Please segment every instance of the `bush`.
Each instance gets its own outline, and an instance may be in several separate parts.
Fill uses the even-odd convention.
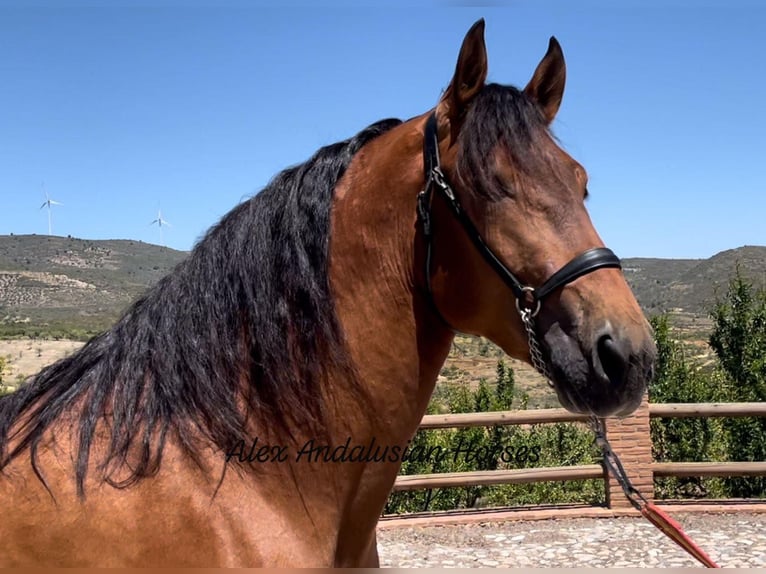
[[[590,432],[581,425],[567,424],[531,425],[527,428],[504,426],[419,431],[410,443],[410,451],[427,455],[404,462],[400,473],[405,475],[583,464],[591,464],[599,458]],[[568,482],[438,489],[392,493],[384,510],[386,514],[479,507],[562,502],[603,502],[605,497],[603,481],[572,481]],[[526,407],[527,396],[516,394],[514,371],[502,361],[497,364],[496,377],[493,385],[482,379],[475,391],[465,384],[446,383],[439,385],[428,407],[428,413],[452,413],[485,412]]]
[[[722,399],[721,393],[712,382],[714,376],[690,365],[686,358],[683,346],[671,338],[668,317],[663,315],[651,319],[658,355],[655,371],[655,377],[649,389],[649,400],[653,403],[715,402]],[[726,445],[722,435],[722,421],[718,419],[702,418],[670,418],[666,419],[652,419],[650,423],[653,459],[659,462],[683,462],[720,460],[725,457]],[[721,479],[702,479],[698,477],[668,477],[655,479],[655,497],[660,498],[675,498],[713,494],[717,496],[722,494]]]
[[[724,375],[722,387],[728,402],[766,402],[766,291],[762,288],[756,289],[753,284],[743,278],[738,267],[735,277],[731,280],[725,297],[717,300],[712,313],[714,327],[709,342],[717,357]],[[766,461],[766,417],[754,418],[728,418],[723,420],[723,428],[726,435],[730,460],[745,461]],[[735,477],[723,479],[731,497],[764,497],[766,493],[766,477]]]
[[[655,380],[650,388],[650,402],[763,402],[766,398],[766,290],[755,288],[737,269],[723,297],[718,297],[712,310],[713,329],[708,341],[718,362],[711,370],[692,366],[684,355],[683,347],[671,338],[667,317],[663,316],[652,319],[658,351],[658,359]],[[727,418],[653,419],[651,425],[654,458],[658,461],[766,461],[766,417],[755,418]],[[732,477],[719,479],[667,478],[655,479],[655,494],[658,498],[696,496],[760,498],[766,496],[766,477]]]

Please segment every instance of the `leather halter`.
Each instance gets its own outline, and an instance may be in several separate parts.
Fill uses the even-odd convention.
[[[517,310],[528,314],[530,318],[537,316],[543,299],[557,289],[593,271],[603,268],[621,268],[620,260],[610,249],[603,247],[589,249],[575,257],[552,275],[539,287],[525,285],[512,273],[486,243],[463,208],[441,169],[438,147],[436,114],[432,112],[426,122],[423,153],[426,181],[424,189],[418,194],[417,205],[418,217],[422,225],[426,246],[425,272],[428,295],[436,308],[431,287],[431,260],[433,239],[431,216],[432,194],[434,187],[443,196],[451,210],[479,252],[512,291],[515,297]]]

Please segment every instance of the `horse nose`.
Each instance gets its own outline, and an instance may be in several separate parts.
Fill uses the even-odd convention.
[[[596,374],[602,379],[604,383],[611,386],[616,390],[623,386],[625,382],[629,364],[628,355],[622,347],[619,342],[614,339],[610,333],[603,333],[597,339],[594,349],[593,363]]]

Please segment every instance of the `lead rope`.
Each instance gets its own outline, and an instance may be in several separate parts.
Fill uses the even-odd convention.
[[[603,420],[598,418],[594,415],[587,422],[588,427],[594,432],[596,444],[602,452],[603,460],[602,464],[618,483],[632,506],[640,511],[642,515],[673,541],[705,566],[709,568],[720,568],[683,530],[681,525],[671,517],[655,505],[647,500],[631,483],[617,454],[613,451],[607,438]],[[520,306],[517,299],[517,308],[527,334],[531,361],[533,366],[546,380],[549,386],[553,387],[550,372],[547,364],[543,357],[535,331],[534,319],[540,307],[539,300],[535,309]]]

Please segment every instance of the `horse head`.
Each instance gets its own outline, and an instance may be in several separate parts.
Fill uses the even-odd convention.
[[[549,378],[563,406],[573,411],[605,416],[630,414],[639,404],[651,376],[656,352],[648,323],[622,273],[618,258],[603,244],[586,210],[588,176],[585,168],[559,146],[550,129],[563,99],[566,71],[562,49],[554,37],[524,90],[486,82],[488,63],[481,20],[466,34],[451,82],[425,124],[424,167],[427,183],[418,203],[428,249],[423,280],[439,316],[454,329],[487,337],[511,356],[529,361]]]

